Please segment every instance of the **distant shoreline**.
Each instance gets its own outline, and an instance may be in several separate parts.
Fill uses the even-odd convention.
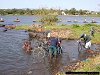
[[[11,16],[9,15],[14,16],[46,16],[44,15],[24,15],[26,14],[22,15],[16,14],[18,15],[14,14],[16,15],[10,14],[8,15],[0,15],[1,16]],[[87,16],[96,17],[100,17],[100,15],[56,15],[59,16]],[[53,15],[52,13],[51,15]]]

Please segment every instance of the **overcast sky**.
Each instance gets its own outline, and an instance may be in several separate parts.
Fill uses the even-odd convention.
[[[35,8],[33,9],[42,8],[55,8],[60,9],[58,8],[63,9],[72,9],[70,8],[82,9],[89,10],[100,11],[100,5],[99,7],[100,1],[100,0],[0,0],[0,9],[4,9],[11,8],[9,9],[16,8],[33,8],[31,9]]]

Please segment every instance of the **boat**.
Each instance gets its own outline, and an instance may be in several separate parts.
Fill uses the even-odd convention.
[[[69,22],[71,22],[71,20],[66,21]]]
[[[88,23],[86,17],[83,22],[84,23]]]
[[[36,22],[34,19],[33,22]]]
[[[86,21],[82,22],[85,23],[89,23]]]
[[[0,20],[0,22],[4,22],[4,20]]]
[[[96,21],[92,21],[91,23],[98,23]]]
[[[15,22],[19,22],[21,21],[17,18],[17,19],[13,21]]]
[[[97,23],[94,19],[93,17],[91,23]]]
[[[74,23],[78,22],[76,19],[73,21]]]
[[[0,22],[4,22],[3,17],[2,19],[1,17]]]

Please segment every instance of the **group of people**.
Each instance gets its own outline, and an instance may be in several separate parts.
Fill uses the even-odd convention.
[[[55,58],[57,56],[57,52],[60,53],[62,52],[62,49],[58,49],[61,48],[61,40],[57,39],[58,38],[52,37],[51,38],[50,37],[50,33],[48,33],[48,38],[49,38],[51,39],[49,39],[50,43],[49,50],[50,55],[49,53],[50,57],[50,60],[52,58],[52,54],[54,54]],[[80,35],[82,36],[79,37],[79,39],[83,39],[84,43],[84,47],[87,51],[88,50],[91,48],[91,37],[94,37],[95,30],[94,27],[91,27],[90,32],[91,36],[84,33]]]
[[[50,32],[47,33],[47,38],[46,38],[48,46],[48,50],[50,59],[53,57],[51,56],[57,57],[57,54],[61,54],[62,53],[61,48],[61,39],[55,37],[51,37],[50,34]],[[25,40],[22,47],[26,52],[28,52],[32,51],[31,42],[27,40]]]
[[[49,57],[50,59],[54,56],[55,57],[57,57],[57,54],[61,54],[62,52],[61,41],[62,40],[54,36],[51,37],[51,35],[49,31],[47,34],[47,39],[46,37],[48,46]],[[91,37],[88,35],[84,33],[80,36],[79,40],[80,39],[82,39],[83,38],[85,46],[83,46],[87,49],[90,49],[91,45]],[[31,43],[29,41],[25,41],[23,45],[23,49],[27,50],[25,51],[28,52],[32,50]],[[94,28],[92,27],[90,31],[91,31],[91,36],[95,37],[94,36]],[[54,33],[53,35],[55,35]]]

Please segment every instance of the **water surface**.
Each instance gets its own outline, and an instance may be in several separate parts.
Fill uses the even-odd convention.
[[[17,25],[24,24],[40,24],[42,23],[38,22],[42,17],[43,16],[34,16],[36,15],[32,16],[33,15],[29,16],[29,15],[24,16],[20,15],[22,16],[16,16],[18,15],[15,16],[8,15],[4,16],[0,16],[1,19],[2,17],[5,21],[4,22],[0,22],[0,24],[13,24]],[[59,15],[58,17],[60,20],[61,21],[56,23],[61,24],[86,24],[84,23],[83,23],[85,18],[86,18],[87,22],[90,23],[91,23],[91,21],[94,17],[94,19],[97,23],[95,24],[100,24],[100,17],[84,16],[69,16]],[[14,21],[17,17],[20,21],[21,22],[14,22]],[[75,20],[79,21],[77,22],[73,22]],[[67,22],[69,19],[71,22]],[[37,22],[32,22],[35,21]]]
[[[25,52],[22,48],[22,44],[25,39],[28,39],[28,32],[26,32],[23,30],[17,30],[19,31],[13,30],[9,30],[6,32],[2,32],[3,28],[0,28],[0,52],[1,50],[0,55],[0,75],[55,75],[58,71],[62,71],[63,70],[63,66],[69,65],[70,64],[74,61],[81,59],[81,60],[85,59],[84,54],[83,54],[82,58],[80,58],[78,53],[77,46],[77,42],[75,39],[74,41],[63,40],[62,43],[63,54],[56,59],[57,60],[53,59],[50,63],[47,57],[46,55],[45,58],[41,59],[33,58],[35,57],[31,54],[29,54],[25,53]],[[98,45],[92,45],[92,49],[98,48],[100,46]],[[32,41],[32,44],[35,45],[35,41]]]

